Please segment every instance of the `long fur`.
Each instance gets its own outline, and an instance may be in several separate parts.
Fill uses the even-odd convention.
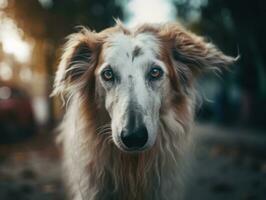
[[[198,73],[213,67],[223,67],[233,63],[235,59],[224,55],[211,44],[205,42],[202,38],[191,33],[177,24],[155,25],[146,24],[138,27],[133,31],[127,29],[119,22],[116,27],[108,29],[99,33],[94,33],[84,29],[80,32],[70,36],[56,77],[54,94],[62,94],[68,97],[68,107],[63,121],[61,125],[61,136],[63,147],[63,163],[66,181],[70,191],[70,199],[79,200],[162,200],[166,199],[173,200],[182,199],[184,189],[182,184],[186,175],[186,170],[189,166],[192,138],[190,131],[193,122],[196,99],[193,83]],[[160,57],[168,68],[171,88],[164,88],[170,93],[160,111],[160,124],[156,142],[151,149],[137,154],[124,153],[116,147],[112,140],[110,123],[111,119],[104,108],[95,79],[94,71],[101,62],[101,51],[104,46],[104,40],[117,32],[121,32],[125,34],[135,34],[146,32],[156,35],[159,39],[161,48]],[[84,71],[84,58],[80,63],[73,58],[81,44],[87,44],[89,51],[84,50],[85,62],[91,67]]]
[[[68,175],[69,185],[73,189],[72,194],[76,195],[74,199],[129,199],[127,200],[136,199],[177,199],[182,196],[182,176],[187,165],[186,160],[180,159],[187,154],[184,145],[189,145],[190,140],[184,129],[177,123],[174,114],[161,119],[161,132],[154,147],[150,150],[138,155],[133,155],[122,153],[110,140],[108,126],[102,128],[97,135],[95,128],[91,125],[82,122],[84,119],[77,110],[78,101],[74,103],[76,104],[69,108],[67,116],[72,116],[65,119],[64,123],[68,124],[63,132],[69,134],[64,139],[64,165]],[[68,127],[75,122],[76,127]],[[76,134],[72,133],[74,128]],[[79,126],[86,124],[86,127]]]

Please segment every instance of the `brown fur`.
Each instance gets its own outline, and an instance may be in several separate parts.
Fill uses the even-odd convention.
[[[154,25],[144,24],[132,31],[127,29],[119,22],[117,26],[105,30],[99,33],[91,32],[85,29],[78,33],[71,35],[65,49],[56,77],[54,94],[64,94],[69,100],[69,107],[62,125],[61,131],[64,150],[64,165],[67,175],[67,181],[71,191],[71,198],[77,200],[138,200],[181,199],[183,190],[181,184],[188,159],[187,157],[191,140],[190,129],[193,122],[195,98],[193,85],[195,77],[201,72],[214,67],[224,67],[234,62],[235,59],[225,55],[210,43],[206,43],[204,39],[186,30],[178,24]],[[107,38],[118,32],[133,36],[142,33],[148,32],[154,34],[160,43],[161,50],[158,56],[165,64],[169,72],[171,87],[165,89],[171,91],[171,96],[165,101],[160,110],[160,131],[155,144],[150,150],[137,154],[127,154],[118,149],[107,134],[98,135],[98,132],[110,132],[110,126],[103,127],[111,120],[104,107],[101,95],[97,92],[98,87],[95,78],[95,71],[103,61],[102,49],[111,44],[104,43]],[[86,67],[83,73],[72,71],[71,61],[81,44],[85,44],[91,53],[86,64],[81,66]]]

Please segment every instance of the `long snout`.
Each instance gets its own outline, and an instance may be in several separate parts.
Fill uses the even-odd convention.
[[[127,115],[126,125],[125,126],[122,130],[120,136],[122,142],[126,148],[126,149],[131,151],[134,150],[139,150],[145,147],[146,144],[148,140],[148,131],[143,121],[143,117],[142,117],[141,113],[137,112],[133,110],[130,110]]]

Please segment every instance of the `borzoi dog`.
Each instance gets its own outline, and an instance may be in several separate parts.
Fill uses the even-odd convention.
[[[175,200],[182,199],[184,171],[189,160],[188,156],[191,148],[191,138],[190,130],[193,123],[196,94],[194,87],[195,79],[203,72],[209,69],[223,68],[233,63],[235,59],[225,55],[212,44],[207,42],[202,38],[190,32],[180,25],[175,23],[159,24],[143,24],[131,29],[118,22],[115,26],[104,30],[99,33],[83,28],[78,32],[69,36],[56,76],[53,94],[67,97],[66,112],[61,128],[61,137],[63,148],[64,171],[66,172],[66,180],[70,188],[70,199],[81,200]]]

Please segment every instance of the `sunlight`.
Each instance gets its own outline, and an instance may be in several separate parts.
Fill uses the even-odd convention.
[[[6,0],[0,0],[0,9],[5,8],[7,7],[8,3],[8,1]]]
[[[8,64],[3,62],[4,63],[0,63],[0,80],[2,80],[7,81],[11,79],[13,75],[13,72],[11,68]]]
[[[5,18],[1,20],[0,25],[0,43],[1,41],[3,47],[3,51],[8,54],[12,54],[15,56],[16,60],[22,63],[26,62],[30,59],[32,47],[31,45],[23,40],[21,30],[19,30],[12,20],[7,18]]]
[[[133,26],[139,23],[143,23],[147,22],[152,23],[159,23],[164,22],[171,21],[175,20],[176,16],[176,12],[177,12],[171,0],[144,0],[146,1],[140,0],[131,0],[127,6],[126,5],[126,9],[128,14],[128,21],[125,23],[129,26]]]
[[[26,82],[30,82],[32,79],[32,70],[31,72],[30,68],[27,67],[23,67],[20,71],[19,76],[22,81]]]
[[[53,1],[51,0],[38,0],[41,5],[45,8],[49,8],[53,5]]]

